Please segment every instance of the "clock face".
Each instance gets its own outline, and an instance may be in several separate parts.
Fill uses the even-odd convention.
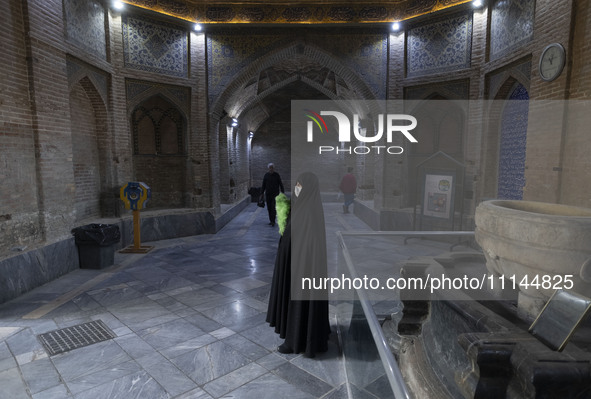
[[[558,43],[554,43],[549,45],[544,49],[540,58],[539,69],[540,76],[543,80],[550,81],[556,79],[560,75],[565,64],[565,49]]]

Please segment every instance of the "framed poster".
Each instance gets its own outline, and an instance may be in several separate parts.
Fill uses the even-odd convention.
[[[453,206],[454,184],[454,178],[453,174],[446,175],[442,174],[434,174],[426,173],[424,180],[423,215],[425,216],[448,219],[452,216]]]

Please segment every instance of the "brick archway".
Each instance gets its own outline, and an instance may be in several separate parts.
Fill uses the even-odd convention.
[[[264,105],[267,100],[295,83],[308,87],[324,99],[345,100],[349,99],[376,100],[375,95],[364,80],[354,71],[350,69],[328,52],[312,44],[299,41],[271,51],[242,69],[213,103],[210,109],[210,145],[217,150],[217,154],[213,155],[212,164],[212,173],[221,177],[213,179],[213,193],[224,193],[231,188],[221,187],[231,180],[233,170],[248,170],[251,166],[248,158],[238,165],[226,161],[226,154],[230,144],[225,134],[228,117],[237,117],[240,121],[240,125],[232,136],[242,138],[238,143],[248,143],[247,138],[249,131],[255,131],[269,119],[273,111]],[[240,152],[240,148],[233,151]]]

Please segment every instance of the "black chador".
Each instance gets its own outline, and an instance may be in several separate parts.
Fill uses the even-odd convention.
[[[324,217],[317,176],[307,171],[298,177],[291,206],[291,213],[289,209],[289,202],[285,196],[278,196],[278,218],[282,234],[278,247],[267,315],[267,321],[285,341],[277,350],[283,353],[303,353],[310,358],[317,353],[326,351],[330,332],[328,298],[326,291],[312,290],[304,291],[300,290],[302,278],[322,279],[327,276],[327,255]]]

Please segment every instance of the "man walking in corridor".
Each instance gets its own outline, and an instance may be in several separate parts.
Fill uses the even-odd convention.
[[[269,162],[268,167],[268,172],[264,176],[262,186],[262,191],[261,196],[264,193],[267,205],[267,208],[270,220],[269,225],[273,226],[275,225],[276,213],[275,197],[280,193],[284,193],[284,187],[280,176],[274,169],[274,164]]]

